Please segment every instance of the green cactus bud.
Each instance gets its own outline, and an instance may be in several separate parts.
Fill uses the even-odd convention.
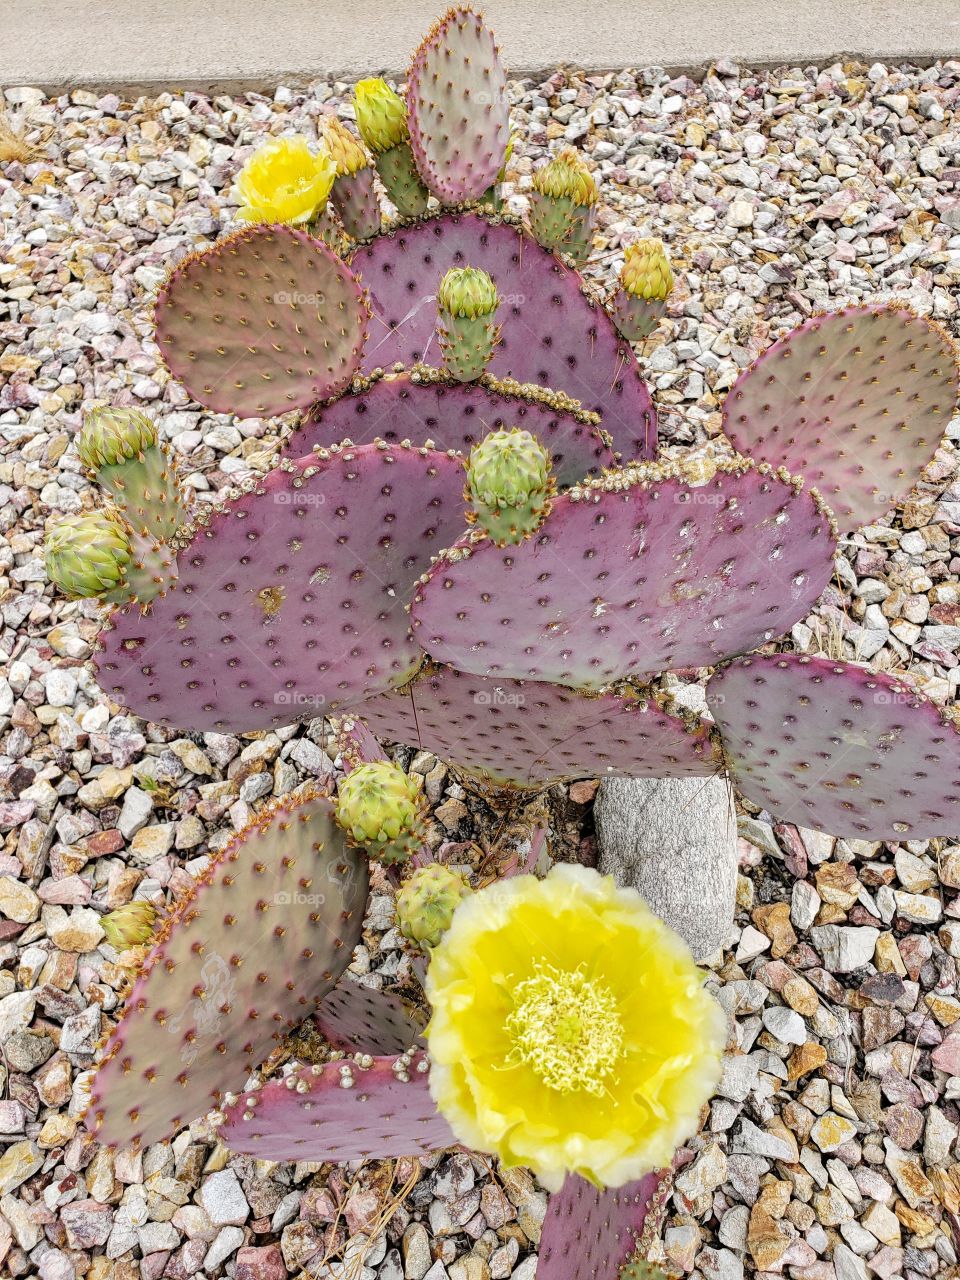
[[[673,287],[673,276],[671,267],[662,241],[656,238],[640,239],[625,249],[625,261],[620,273],[620,282],[629,293],[639,298],[663,300],[668,297]]]
[[[426,831],[426,807],[421,794],[419,783],[390,761],[365,763],[352,771],[340,782],[336,806],[336,818],[353,844],[366,847],[371,856],[387,864],[399,862],[409,858],[423,843]]]
[[[620,332],[631,342],[639,342],[651,333],[666,310],[666,300],[673,287],[673,274],[662,242],[658,239],[643,239],[626,248],[624,264],[620,273],[620,285],[609,301],[609,310]]]
[[[397,893],[396,910],[398,925],[403,936],[421,948],[435,947],[450,925],[457,906],[472,891],[464,875],[440,864],[430,864],[414,871]]]
[[[46,538],[45,563],[47,576],[64,594],[72,598],[110,597],[114,592],[123,591],[132,556],[131,531],[122,518],[111,510],[101,510],[65,518],[51,529]]]
[[[369,165],[369,159],[363,148],[354,136],[337,117],[331,115],[323,118],[321,126],[321,137],[325,148],[336,165],[337,176],[352,175]]]
[[[107,942],[117,950],[122,950],[147,943],[152,935],[154,924],[158,914],[157,907],[145,900],[134,900],[102,917],[101,923]]]
[[[376,154],[386,151],[405,142],[408,137],[407,115],[404,100],[381,78],[368,78],[357,83],[354,92],[354,108],[358,129],[366,145]]]
[[[567,199],[577,206],[593,206],[597,201],[599,196],[597,185],[591,173],[577,151],[571,147],[564,147],[544,166],[535,171],[531,181],[532,189],[539,194],[555,200]]]
[[[106,466],[114,466],[142,455],[157,443],[157,432],[154,424],[146,414],[134,408],[115,406],[96,406],[87,411],[82,429],[77,438],[77,451],[83,465],[95,472]]]
[[[449,269],[441,281],[437,297],[439,307],[452,315],[474,318],[493,315],[500,302],[496,287],[491,277],[483,270],[467,267]]]
[[[468,521],[479,525],[497,546],[520,543],[535,532],[549,513],[555,486],[549,454],[535,437],[526,430],[514,428],[491,432],[472,449],[467,466],[467,485],[464,497],[473,504],[473,510],[467,513]]]
[[[483,373],[500,338],[500,330],[493,320],[500,301],[494,281],[482,270],[467,267],[449,269],[441,281],[437,294],[439,339],[446,366],[451,375],[462,382],[475,380]]]
[[[575,149],[568,147],[562,149],[551,161],[533,173],[530,201],[530,226],[539,243],[549,249],[566,253],[580,266],[586,261],[590,253],[598,190],[595,180]]]

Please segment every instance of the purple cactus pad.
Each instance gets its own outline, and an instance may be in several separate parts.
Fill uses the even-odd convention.
[[[422,1042],[422,1032],[426,1019],[397,996],[361,985],[345,975],[318,1007],[315,1017],[317,1028],[332,1047],[339,1050],[382,1055],[399,1054],[411,1046]]]
[[[379,443],[283,462],[251,492],[226,505],[178,556],[180,575],[177,585],[145,614],[134,606],[115,611],[100,638],[99,677],[102,688],[123,705],[152,721],[204,730],[239,732],[268,728],[353,705],[410,677],[422,657],[410,634],[405,609],[417,574],[464,529],[463,470],[460,460],[443,452]]]
[[[346,266],[324,243],[290,226],[266,224],[246,228],[179,262],[160,291],[155,310],[156,340],[169,369],[198,403],[216,411],[243,417],[278,415],[333,395],[348,385],[359,365],[369,315],[361,290]]]
[[[382,740],[403,742],[429,751],[460,770],[480,776],[494,784],[538,789],[562,780],[617,774],[631,776],[708,776],[721,768],[708,728],[689,713],[683,716],[671,712],[663,695],[654,690],[587,696],[554,684],[488,679],[442,667],[431,670],[406,689],[371,699],[360,711]]]
[[[85,1120],[100,1141],[123,1147],[160,1141],[218,1101],[226,1090],[240,1088],[251,1070],[264,1060],[279,1039],[311,1012],[341,976],[361,935],[368,881],[365,855],[347,846],[327,794],[314,790],[279,801],[262,813],[218,854],[190,897],[181,901],[162,929],[126,1001],[120,1020],[106,1042]]]
[[[944,435],[957,401],[958,367],[953,341],[941,328],[901,305],[850,306],[836,313],[814,317],[773,344],[738,379],[723,405],[723,430],[738,450],[774,465],[784,465],[818,487],[844,529],[872,522],[909,494]]]
[[[667,670],[713,664],[779,636],[807,613],[831,577],[836,542],[829,515],[815,496],[767,469],[743,461],[722,463],[713,479],[695,488],[685,482],[683,467],[648,463],[580,486],[559,497],[539,530],[522,544],[500,548],[481,536],[470,535],[436,561],[416,589],[411,610],[415,635],[424,650],[436,659],[479,675],[549,680],[579,688],[599,688],[625,678],[639,678]]]
[[[723,748],[733,781],[748,799],[768,809],[779,820],[842,836],[879,840],[923,839],[960,832],[960,733],[951,718],[907,681],[851,663],[796,655],[776,654],[740,658],[717,672],[707,686],[708,703],[723,736]]]
[[[471,266],[491,274],[503,299],[496,315],[503,334],[487,369],[492,375],[552,388],[580,401],[584,409],[602,414],[602,425],[627,460],[651,459],[656,453],[656,415],[630,345],[621,338],[604,307],[589,297],[582,276],[539,245],[528,232],[504,222],[492,222],[475,213],[450,213],[392,231],[356,251],[350,263],[371,295],[374,317],[362,368],[435,361],[439,355],[436,334],[436,294],[441,278],[450,267]]]
[[[359,393],[349,393],[328,404],[316,408],[288,442],[287,452],[293,456],[303,456],[317,445],[324,446],[347,438],[360,445],[378,436],[394,443],[407,438],[417,445],[431,440],[437,448],[466,453],[490,431],[520,427],[535,435],[551,455],[555,479],[560,486],[570,485],[615,464],[614,455],[598,428],[561,409],[519,395],[503,394],[478,383],[414,381],[408,372],[387,377]]]
[[[568,1175],[560,1191],[550,1196],[541,1236],[536,1280],[571,1280],[572,1276],[601,1280],[617,1280],[621,1268],[634,1254],[659,1184],[660,1174],[653,1173],[619,1188],[601,1190],[577,1175]]]
[[[510,132],[506,74],[492,33],[478,14],[467,8],[453,8],[435,24],[417,50],[409,70],[406,100],[411,151],[423,182],[440,201],[449,205],[481,197],[496,181],[506,155]]]
[[[299,1067],[290,1074],[243,1093],[236,1102],[224,1109],[225,1120],[220,1128],[219,1137],[232,1150],[269,1160],[304,1160],[341,1163],[361,1159],[384,1159],[420,1155],[458,1145],[456,1138],[436,1108],[429,1091],[427,1056],[420,1050],[397,1055],[366,1058],[368,1065],[349,1059]]]

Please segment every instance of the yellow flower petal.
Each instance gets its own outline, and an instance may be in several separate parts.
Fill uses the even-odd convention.
[[[269,139],[247,161],[235,182],[235,194],[241,205],[238,216],[246,221],[264,221],[299,224],[310,221],[324,206],[336,176],[336,164],[325,151],[312,154],[304,137]]]
[[[526,875],[497,883],[463,901],[432,957],[426,987],[434,1014],[428,1029],[433,1097],[461,1142],[500,1156],[505,1163],[530,1165],[548,1188],[557,1188],[570,1171],[601,1185],[618,1186],[670,1162],[675,1148],[696,1131],[700,1110],[717,1081],[726,1034],[726,1017],[702,985],[703,977],[681,939],[651,913],[639,895],[588,869],[560,864],[542,881]]]

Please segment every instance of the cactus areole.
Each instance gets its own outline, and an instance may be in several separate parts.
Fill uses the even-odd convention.
[[[584,869],[556,877],[541,791],[578,778],[729,779],[740,795],[775,819],[857,839],[917,840],[960,832],[960,733],[954,720],[917,690],[908,671],[893,678],[856,663],[790,652],[790,636],[831,580],[840,537],[905,500],[939,445],[956,404],[959,369],[952,340],[901,302],[848,305],[782,334],[739,377],[722,406],[726,444],[658,457],[656,414],[634,349],[666,315],[674,272],[658,240],[630,246],[606,302],[585,278],[602,192],[579,151],[562,147],[504,204],[510,134],[507,78],[492,31],[471,8],[453,8],[426,34],[399,92],[378,78],[357,85],[354,126],[327,116],[320,140],[273,139],[239,177],[237,227],[171,265],[155,306],[155,342],[182,392],[211,411],[251,419],[296,414],[283,454],[234,489],[193,504],[159,423],[126,406],[91,406],[75,450],[104,495],[47,530],[46,573],[60,592],[107,605],[94,663],[103,694],[166,731],[261,734],[321,716],[337,717],[334,772],[254,813],[239,834],[219,842],[188,895],[124,907],[105,918],[108,939],[133,969],[126,1003],[100,1046],[85,1123],[111,1146],[159,1142],[208,1110],[227,1146],[266,1160],[342,1161],[413,1156],[467,1140],[484,1150],[538,1151],[537,1127],[502,1074],[535,1070],[552,1099],[551,1196],[541,1242],[538,1279],[650,1280],[666,1185],[652,1167],[692,1134],[701,1100],[670,1098],[671,1044],[663,1042],[658,1101],[618,1136],[616,1091],[630,1045],[611,1020],[667,960],[657,946],[634,970],[590,949],[566,882],[607,903],[619,931],[647,909],[632,890]],[[398,938],[431,954],[432,1019],[423,992],[412,1002],[345,977],[363,928],[371,858],[376,883],[397,896]],[[491,845],[445,866],[427,751],[514,823],[512,862]],[[498,933],[507,897],[522,905],[548,870],[557,896],[538,961],[527,929]],[[680,1001],[705,999],[680,937],[670,936]],[[305,1019],[319,1051],[294,1058],[284,1037]],[[472,932],[492,948],[478,971],[456,944]],[[590,1121],[603,1162],[577,1165]],[[467,987],[486,1041],[479,1047],[463,1010]],[[591,970],[563,970],[564,951],[590,956]],[[436,1031],[446,1020],[463,1038],[461,1055]],[[288,189],[302,169],[313,185]]]

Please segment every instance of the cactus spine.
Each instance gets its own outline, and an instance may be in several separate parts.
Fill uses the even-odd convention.
[[[464,875],[436,862],[415,870],[397,893],[396,910],[398,925],[403,936],[421,948],[430,948],[438,945],[441,938],[449,927],[457,906],[471,891]]]
[[[619,330],[628,341],[636,342],[645,338],[653,331],[666,309],[666,301],[673,287],[673,273],[662,241],[652,238],[640,240],[626,248],[624,265],[621,270],[619,286],[610,299],[610,312]]]
[[[451,375],[461,382],[473,381],[483,373],[500,338],[500,328],[494,322],[500,299],[492,278],[484,271],[467,267],[450,269],[441,281],[437,297],[440,344],[446,366]]]
[[[416,217],[427,208],[428,193],[419,176],[410,147],[406,107],[401,97],[382,78],[370,78],[361,81],[355,86],[354,105],[358,130],[373,155],[377,170],[389,197],[403,217]]]
[[[362,240],[374,235],[380,230],[381,216],[379,201],[374,187],[373,172],[366,152],[345,126],[334,116],[328,116],[322,124],[322,138],[325,146],[336,165],[337,172],[330,198],[344,228],[353,239]]]
[[[372,857],[389,865],[406,860],[422,845],[426,832],[426,808],[418,782],[389,760],[364,764],[353,770],[340,782],[336,806],[336,819],[353,844],[365,847]]]
[[[477,524],[497,546],[520,543],[536,531],[549,513],[555,484],[548,453],[536,438],[525,430],[513,428],[489,433],[471,452],[467,467],[465,498],[473,504],[473,509],[467,513],[468,522]]]
[[[531,228],[536,238],[545,248],[566,253],[580,266],[586,262],[591,250],[598,190],[595,180],[575,149],[567,147],[533,174],[529,213]]]

